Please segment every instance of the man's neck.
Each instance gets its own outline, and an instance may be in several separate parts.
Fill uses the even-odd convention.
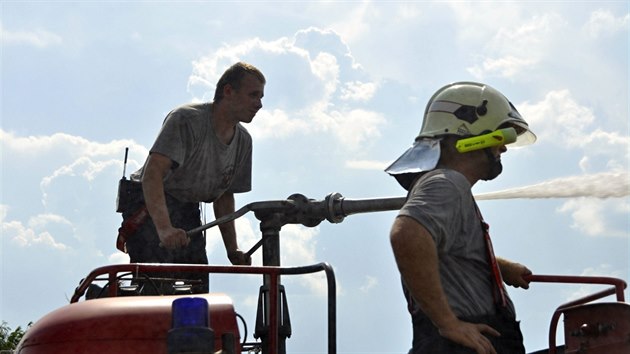
[[[227,113],[221,104],[214,104],[213,102],[212,107],[213,115],[212,124],[216,135],[223,144],[229,145],[233,138],[235,133],[235,129],[238,122],[233,122],[229,117]]]
[[[481,179],[478,172],[478,167],[474,166],[464,159],[458,158],[450,159],[448,162],[439,164],[438,167],[448,169],[454,170],[458,172],[464,176],[469,182],[472,188],[473,185]]]

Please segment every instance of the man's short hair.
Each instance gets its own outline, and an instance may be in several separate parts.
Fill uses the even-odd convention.
[[[265,84],[266,80],[262,72],[253,65],[243,62],[237,62],[225,71],[219,80],[216,86],[214,98],[215,103],[220,101],[223,97],[223,90],[225,86],[229,84],[234,90],[239,90],[243,78],[246,74],[250,74],[256,77],[261,83]]]

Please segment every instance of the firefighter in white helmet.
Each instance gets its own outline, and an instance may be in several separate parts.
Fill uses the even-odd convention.
[[[413,145],[385,170],[409,192],[407,200],[394,222],[390,235],[391,244],[401,276],[413,323],[413,342],[410,354],[433,353],[525,353],[522,336],[513,305],[506,292],[503,283],[527,289],[529,285],[526,276],[532,272],[525,266],[494,256],[487,225],[483,220],[470,189],[478,180],[492,180],[502,172],[501,155],[507,151],[506,144],[510,143],[515,146],[533,143],[537,139],[513,105],[499,92],[488,85],[472,82],[458,82],[442,87],[432,96],[427,105],[421,130]],[[503,137],[507,135],[492,135],[500,129],[512,136],[508,139],[499,138],[466,152],[460,152],[457,147],[467,139],[485,140],[484,137]]]

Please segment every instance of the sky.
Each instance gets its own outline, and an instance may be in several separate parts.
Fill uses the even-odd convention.
[[[67,303],[79,281],[97,266],[128,262],[128,257],[114,248],[121,217],[115,211],[116,189],[123,172],[124,149],[130,147],[126,176],[143,163],[167,113],[181,104],[211,100],[218,77],[235,61],[249,61],[263,71],[267,79],[262,109],[247,127],[254,140],[253,191],[235,196],[237,209],[254,201],[283,200],[296,193],[318,201],[335,192],[348,199],[400,197],[406,193],[383,169],[409,147],[420,129],[424,107],[435,90],[454,81],[476,81],[492,85],[510,99],[539,138],[535,145],[510,149],[503,156],[504,172],[494,181],[477,183],[473,189],[492,234],[496,255],[526,264],[535,274],[605,276],[629,280],[630,236],[629,1],[435,2],[431,1],[15,1],[0,2],[1,70],[0,319],[13,328],[32,322]],[[389,242],[389,231],[397,211],[355,214],[335,225],[325,221],[318,226],[286,225],[281,230],[281,265],[294,266],[329,262],[337,277],[337,332],[339,353],[406,353],[411,343],[411,326]],[[317,276],[283,277],[294,331],[286,346],[290,353],[322,353],[326,351],[324,280]],[[533,283],[529,290],[508,288],[518,313],[528,352],[546,348],[551,315],[558,305],[605,288],[600,286]],[[229,293],[237,310],[252,329],[260,278],[213,276],[210,290]],[[241,249],[248,249],[260,239],[259,222],[251,212],[235,221]],[[229,264],[217,229],[208,231],[207,253],[212,264]],[[212,208],[205,205],[205,222],[213,221]],[[260,250],[252,256],[255,265],[262,264]],[[558,342],[565,342],[559,327]]]

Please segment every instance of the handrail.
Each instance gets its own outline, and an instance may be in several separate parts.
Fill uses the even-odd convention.
[[[594,284],[613,285],[613,287],[595,293],[566,303],[561,305],[555,310],[551,320],[549,332],[549,354],[556,354],[556,337],[557,327],[560,316],[566,310],[572,307],[594,301],[610,295],[616,295],[617,302],[625,302],[624,290],[627,286],[626,282],[622,279],[610,277],[588,276],[572,276],[550,275],[529,275],[524,278],[531,282],[560,283],[589,284]]]
[[[141,273],[164,272],[194,272],[268,275],[270,279],[270,285],[269,300],[270,304],[269,315],[269,332],[270,336],[269,347],[272,353],[276,353],[278,346],[278,328],[279,324],[278,313],[278,288],[280,275],[300,275],[324,271],[326,275],[328,292],[328,354],[336,354],[336,283],[333,268],[327,263],[323,262],[317,264],[295,267],[247,266],[225,266],[209,265],[175,264],[131,263],[105,266],[94,269],[81,282],[75,290],[70,302],[75,304],[83,296],[92,282],[100,275],[108,274],[109,290],[109,296],[113,297],[117,296],[118,289],[117,274],[124,272]]]

